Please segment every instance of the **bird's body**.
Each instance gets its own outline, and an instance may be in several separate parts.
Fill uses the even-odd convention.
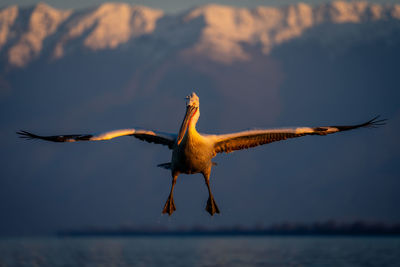
[[[132,136],[148,142],[165,145],[172,149],[172,155],[171,162],[158,165],[171,170],[172,180],[172,184],[170,193],[164,207],[163,212],[170,215],[176,210],[173,198],[173,191],[179,174],[183,173],[188,174],[201,173],[205,180],[209,194],[206,210],[212,215],[219,212],[210,188],[210,176],[212,167],[214,164],[211,159],[219,153],[227,153],[237,150],[245,149],[277,141],[308,135],[324,135],[364,127],[374,127],[383,125],[385,120],[377,120],[378,117],[358,125],[340,126],[305,127],[281,129],[252,130],[229,134],[221,135],[207,135],[198,133],[196,129],[196,124],[200,116],[199,103],[199,98],[194,92],[188,98],[187,110],[178,134],[170,134],[146,130],[130,129],[115,130],[97,134],[60,135],[52,136],[40,136],[24,131],[17,132],[21,137],[31,139],[41,139],[49,141],[58,142],[90,141],[107,140],[121,136]]]
[[[177,171],[181,173],[189,174],[200,173],[204,170],[210,168],[212,165],[211,159],[213,158],[213,143],[211,140],[204,137],[196,131],[197,132],[192,133],[188,133],[182,141],[180,145],[175,146],[172,153],[171,166],[172,171]]]

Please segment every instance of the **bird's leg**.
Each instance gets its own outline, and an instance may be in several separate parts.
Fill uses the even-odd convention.
[[[168,198],[164,206],[164,208],[162,212],[163,214],[168,213],[170,216],[176,209],[173,198],[173,194],[174,186],[175,186],[178,175],[179,174],[173,174],[172,184],[170,193]]]
[[[211,215],[212,217],[215,213],[219,214],[220,212],[218,207],[215,201],[210,188],[209,177],[209,173],[208,175],[204,174],[203,173],[207,187],[208,188],[209,196],[207,203],[206,209]]]

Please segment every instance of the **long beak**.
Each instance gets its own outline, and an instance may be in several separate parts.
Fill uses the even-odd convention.
[[[197,108],[193,106],[189,106],[188,104],[187,108],[186,113],[179,132],[177,142],[178,146],[180,144],[186,132],[189,125],[190,121],[194,114],[197,110]]]

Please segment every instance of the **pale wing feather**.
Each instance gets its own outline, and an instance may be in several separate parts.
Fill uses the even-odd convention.
[[[333,126],[311,127],[304,127],[281,129],[250,130],[231,134],[219,135],[215,136],[214,153],[220,153],[224,152],[227,153],[237,150],[245,149],[278,141],[309,135],[325,135],[348,130],[364,127],[376,127],[385,124],[385,120],[377,120],[379,116],[378,116],[362,124],[345,126]]]
[[[176,135],[172,134],[158,132],[146,130],[138,129],[134,129],[121,129],[104,132],[93,134],[79,134],[65,135],[43,136],[38,135],[25,131],[16,132],[21,138],[32,139],[40,139],[55,142],[64,142],[87,141],[92,141],[109,140],[117,137],[126,136],[133,136],[141,140],[153,143],[165,145],[172,149],[176,139]]]

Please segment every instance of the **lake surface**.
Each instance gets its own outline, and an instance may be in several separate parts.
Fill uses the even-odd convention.
[[[26,238],[0,239],[0,266],[113,266],[400,266],[400,237],[267,237],[159,237],[85,238]]]

